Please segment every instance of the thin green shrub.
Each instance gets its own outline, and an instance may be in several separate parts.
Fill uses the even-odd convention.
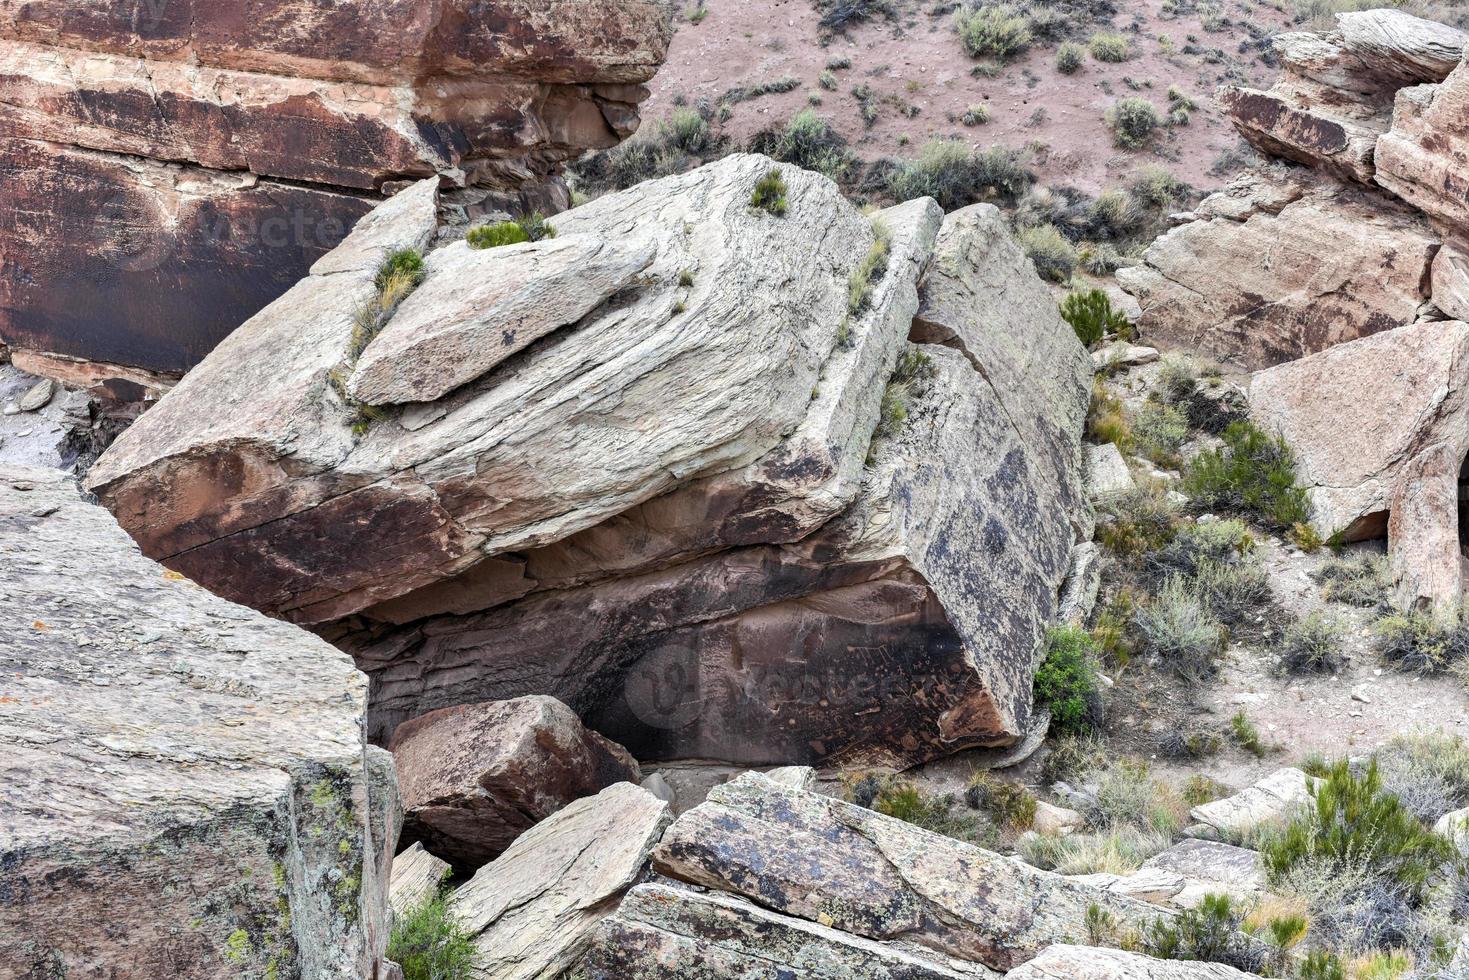
[[[787,187],[778,168],[772,168],[757,182],[751,197],[751,207],[758,210],[763,210],[772,215],[779,217],[785,216],[788,208],[787,196]]]
[[[1083,65],[1086,53],[1086,49],[1081,45],[1074,42],[1065,42],[1058,49],[1056,59],[1056,67],[1059,72],[1069,75],[1078,71]]]
[[[1102,32],[1092,35],[1088,42],[1088,48],[1093,58],[1101,62],[1120,63],[1131,58],[1133,53],[1130,43],[1126,37],[1120,34],[1109,32]]]
[[[435,893],[419,905],[402,914],[394,915],[394,922],[386,953],[387,957],[401,966],[405,980],[467,980],[474,975],[478,953],[473,936],[454,914],[450,897]]]
[[[1097,730],[1103,722],[1103,707],[1098,672],[1096,645],[1088,633],[1076,627],[1058,627],[1047,632],[1045,659],[1036,671],[1033,683],[1035,703],[1051,712],[1051,731],[1059,734],[1084,734]]]
[[[1113,135],[1114,143],[1120,148],[1132,150],[1143,148],[1151,143],[1162,121],[1157,109],[1146,99],[1130,96],[1118,100],[1105,114],[1105,120]]]
[[[1250,515],[1272,528],[1283,529],[1309,521],[1311,510],[1306,491],[1297,485],[1295,456],[1282,437],[1269,435],[1249,421],[1237,421],[1228,425],[1223,434],[1224,447],[1219,450],[1207,450],[1193,458],[1184,476],[1184,490],[1198,506]]]
[[[1125,314],[1113,308],[1105,292],[1099,288],[1083,291],[1073,291],[1064,298],[1060,307],[1062,316],[1073,328],[1079,340],[1088,348],[1097,344],[1109,333],[1115,334],[1125,331],[1129,325]]]

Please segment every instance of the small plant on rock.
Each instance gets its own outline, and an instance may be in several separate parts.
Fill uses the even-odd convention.
[[[555,237],[555,229],[540,214],[533,214],[517,220],[493,223],[472,228],[466,235],[466,240],[473,249],[486,249],[521,243],[538,241]]]
[[[788,210],[787,196],[787,187],[778,168],[772,168],[757,182],[751,198],[751,207],[782,218]]]
[[[375,278],[375,286],[380,293],[391,290],[415,287],[421,283],[425,275],[424,261],[422,255],[414,248],[391,251],[380,265]]]
[[[463,926],[451,907],[451,898],[436,893],[405,913],[395,915],[386,955],[402,967],[404,980],[461,980],[473,975],[478,954],[473,935]]]
[[[1073,291],[1064,298],[1061,305],[1061,316],[1071,325],[1084,346],[1089,348],[1100,342],[1106,335],[1124,332],[1129,326],[1126,316],[1120,311],[1113,308],[1105,292],[1098,288],[1084,291]]]

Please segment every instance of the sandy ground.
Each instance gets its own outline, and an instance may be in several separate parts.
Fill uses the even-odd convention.
[[[931,0],[897,0],[902,14],[895,22],[880,19],[823,40],[813,0],[707,0],[708,14],[696,24],[682,17],[666,64],[652,83],[653,95],[644,110],[645,125],[656,125],[679,101],[718,100],[730,89],[794,76],[802,83],[791,92],[763,96],[736,104],[724,132],[740,142],[763,129],[781,126],[816,94],[823,101],[819,107],[865,159],[914,156],[928,139],[954,136],[979,145],[1035,146],[1035,169],[1045,183],[1074,186],[1091,194],[1122,181],[1143,164],[1163,164],[1197,188],[1222,185],[1222,176],[1208,173],[1220,153],[1238,142],[1213,106],[1213,91],[1225,81],[1267,86],[1277,74],[1250,44],[1258,32],[1285,28],[1286,15],[1252,0],[1227,0],[1219,6],[1230,25],[1212,32],[1205,30],[1199,15],[1165,16],[1163,0],[1120,0],[1110,26],[1132,38],[1135,58],[1113,65],[1088,58],[1081,72],[1068,76],[1055,71],[1055,46],[1035,47],[988,79],[970,73],[977,63],[962,51],[949,14],[933,15]],[[1131,153],[1115,149],[1102,117],[1108,107],[1126,95],[1144,96],[1166,113],[1169,85],[1176,85],[1199,104],[1188,125],[1172,128],[1155,150]],[[852,87],[869,84],[880,100],[878,121],[866,128]],[[817,79],[832,56],[850,57],[853,67],[837,72],[837,90],[822,90]],[[968,128],[958,121],[968,105],[988,106],[991,122]],[[1103,22],[1074,28],[1078,41],[1109,25]],[[1160,37],[1171,40],[1172,52],[1165,52]]]

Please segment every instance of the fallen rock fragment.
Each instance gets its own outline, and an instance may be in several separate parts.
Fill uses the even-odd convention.
[[[669,823],[668,805],[632,783],[620,783],[566,807],[519,837],[503,855],[484,867],[455,892],[455,910],[467,930],[473,933],[478,954],[476,975],[484,980],[531,980],[560,974],[583,959],[599,921],[614,911],[622,894],[639,879],[650,851]]]
[[[1311,802],[1313,789],[1317,780],[1294,768],[1282,768],[1232,796],[1196,806],[1190,812],[1191,818],[1220,832],[1237,837],[1255,829],[1285,821]]]
[[[421,841],[431,854],[462,867],[479,867],[505,850],[523,832],[568,804],[619,782],[637,783],[642,779],[637,762],[620,746],[583,727],[577,715],[559,701],[545,696],[528,696],[512,700],[451,707],[433,711],[397,728],[390,746],[398,766],[404,810],[403,839]]]
[[[1124,458],[1116,445],[1110,442],[1099,445],[1089,445],[1085,447],[1085,464],[1087,476],[1087,491],[1090,498],[1097,503],[1112,502],[1136,489],[1136,484]]]
[[[1100,947],[1058,944],[1047,949],[1027,964],[1007,974],[1008,980],[1256,980],[1256,976],[1222,964],[1214,963],[1155,959],[1141,954]]]
[[[426,851],[420,843],[415,843],[393,857],[389,890],[389,901],[395,914],[406,914],[434,897],[439,891],[444,879],[453,871],[449,864]]]

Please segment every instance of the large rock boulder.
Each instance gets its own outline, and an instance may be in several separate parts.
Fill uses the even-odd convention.
[[[1379,139],[1376,153],[1377,183],[1431,217],[1441,232],[1461,249],[1469,249],[1469,63],[1461,62],[1441,84],[1404,88],[1398,92],[1390,130]]]
[[[668,805],[634,784],[620,783],[570,805],[519,837],[503,855],[478,871],[470,881],[455,891],[453,908],[467,931],[473,936],[477,952],[475,976],[481,980],[533,980],[560,976],[583,959],[600,921],[615,910],[622,895],[643,875],[650,851],[669,823]]]
[[[1154,959],[1142,954],[1101,947],[1059,944],[1049,948],[1027,964],[1007,974],[1008,980],[1259,980],[1256,976],[1220,963]]]
[[[632,888],[614,914],[601,922],[582,967],[588,980],[726,980],[736,978],[777,977],[787,980],[959,980],[963,978],[996,978],[1000,975],[982,966],[931,955],[928,951],[898,943],[876,942],[815,923],[779,914],[746,900],[726,894],[649,884]]]
[[[1120,929],[1138,928],[1158,915],[1158,910],[839,800],[783,787],[753,772],[715,788],[705,802],[677,819],[653,854],[654,869],[672,878],[745,896],[781,914],[806,919],[876,941],[900,939],[936,954],[974,961],[999,971],[1011,970],[1054,943],[1085,935],[1088,910],[1095,906],[1111,914]]]
[[[991,207],[943,216],[927,198],[865,218],[824,178],[785,166],[786,215],[752,207],[752,187],[774,167],[765,157],[736,155],[691,173],[647,183],[557,216],[556,236],[611,272],[527,326],[540,339],[479,345],[457,388],[376,359],[372,385],[392,376],[391,404],[366,407],[350,394],[377,342],[444,355],[461,348],[447,321],[480,338],[485,316],[537,265],[559,283],[567,270],[550,247],[473,250],[454,244],[428,255],[426,280],[357,360],[352,310],[373,297],[373,275],[384,251],[434,240],[433,185],[407,190],[372,215],[300,285],[239,330],[121,438],[91,473],[91,485],[151,554],[227,595],[323,631],[374,675],[374,736],[385,739],[406,719],[449,705],[550,693],[641,758],[700,757],[769,765],[837,758],[907,765],[972,745],[1008,745],[1029,729],[1031,673],[1077,540],[1091,535],[1078,462],[1091,362]],[[526,277],[526,297],[545,291]]]
[[[1420,323],[1391,330],[1255,374],[1250,385],[1251,414],[1264,429],[1281,433],[1296,452],[1300,481],[1308,490],[1313,507],[1312,523],[1324,537],[1339,533],[1348,541],[1379,537],[1386,531],[1401,606],[1409,607],[1430,603],[1456,603],[1461,593],[1459,490],[1469,440],[1469,324],[1453,321]]]
[[[32,0],[7,6],[0,31],[0,174],[11,201],[0,220],[0,338],[15,347],[172,373],[191,367],[233,328],[286,291],[383,196],[406,181],[437,175],[476,209],[560,208],[568,201],[559,166],[588,149],[611,147],[637,129],[639,105],[671,39],[670,8],[659,0],[400,0],[346,5],[264,0],[242,14],[237,5],[210,0],[170,0],[141,11],[79,6],[69,0]]]
[[[390,747],[398,767],[404,813],[403,839],[422,841],[432,854],[461,866],[478,867],[505,850],[521,833],[567,804],[619,782],[638,782],[642,777],[637,763],[623,748],[586,729],[572,710],[550,696],[530,696],[507,701],[457,706],[433,711],[398,727]]]
[[[1383,196],[1300,174],[1250,174],[1201,204],[1197,219],[1168,231],[1148,248],[1141,264],[1118,271],[1118,280],[1142,302],[1139,331],[1151,344],[1191,350],[1248,370],[1263,369],[1412,321],[1429,294],[1429,271],[1440,243],[1424,219]]]
[[[0,731],[6,750],[0,765],[0,972],[8,976],[283,976],[335,980],[375,975],[386,944],[387,869],[397,835],[398,807],[391,759],[362,738],[368,685],[345,655],[306,632],[225,601],[141,556],[104,510],[81,500],[74,486],[57,472],[34,470],[0,474],[0,542],[8,564],[0,611],[5,633],[7,685]]]

